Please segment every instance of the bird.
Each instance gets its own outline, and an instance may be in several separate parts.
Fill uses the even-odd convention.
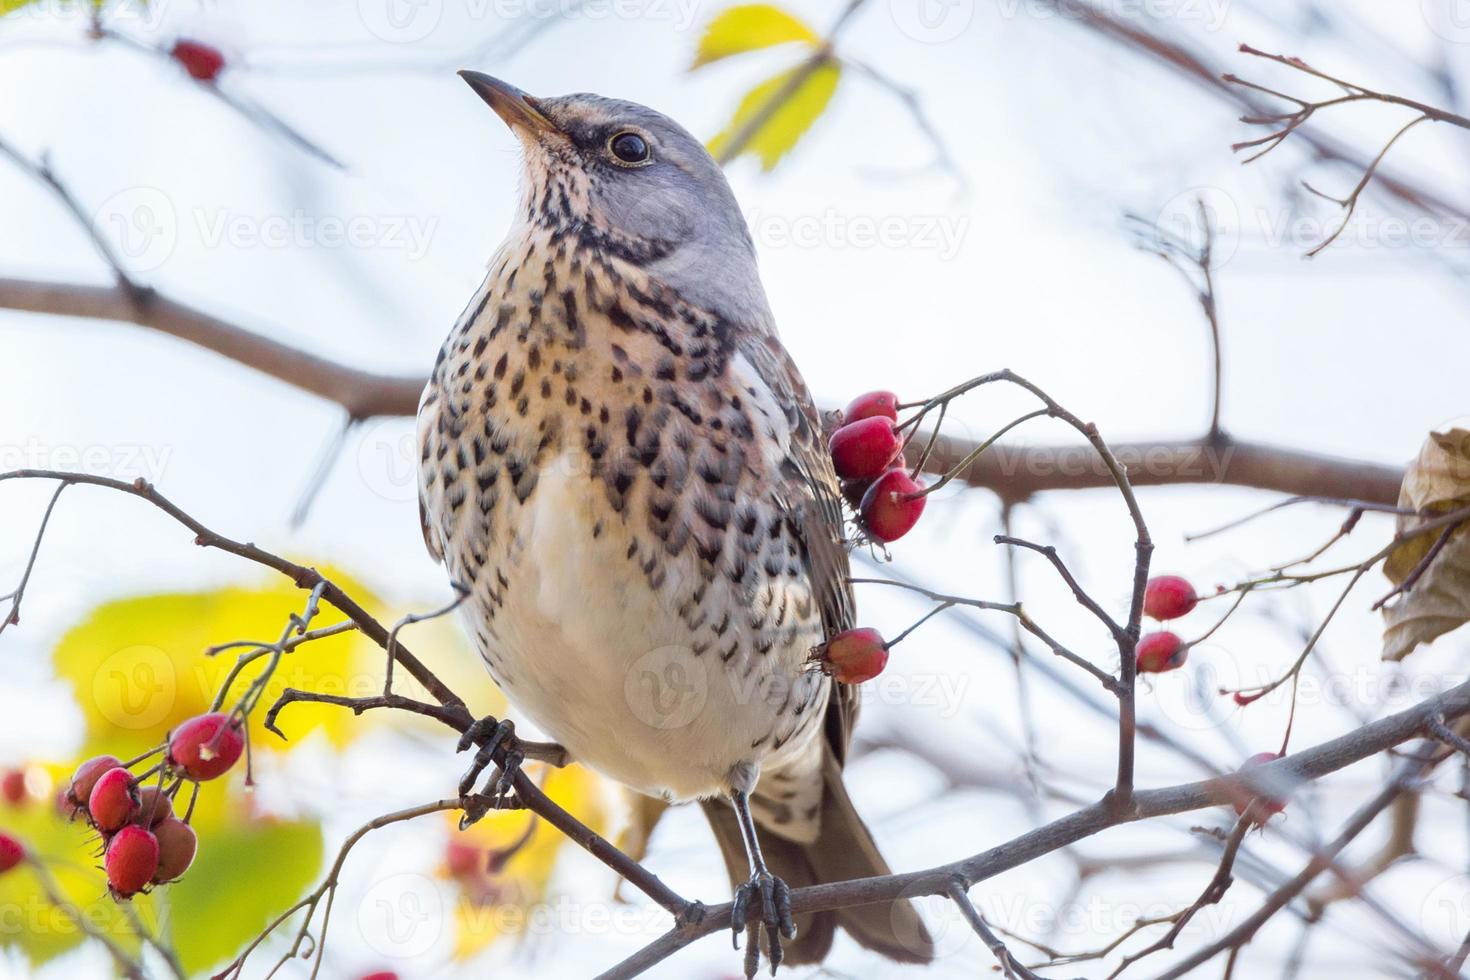
[[[842,501],[819,415],[801,374],[780,339],[758,272],[754,242],[724,173],[699,140],[671,118],[639,104],[584,93],[537,99],[489,75],[465,69],[460,75],[518,137],[524,159],[519,201],[511,228],[439,353],[417,412],[420,514],[426,545],[461,591],[460,615],[492,678],[513,708],[547,734],[575,761],[649,798],[702,805],[731,876],[733,938],[745,940],[745,974],[752,977],[763,951],[770,966],[821,962],[840,927],[860,944],[898,962],[927,962],[933,943],[913,903],[904,901],[792,915],[790,888],[891,873],[842,782],[860,692],[819,670],[813,651],[855,620]],[[459,747],[484,744],[460,789],[465,795],[498,746],[505,755],[485,792],[503,794],[524,753],[511,721],[488,718],[472,727]]]

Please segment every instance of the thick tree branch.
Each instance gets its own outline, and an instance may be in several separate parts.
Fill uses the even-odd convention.
[[[130,323],[183,339],[341,406],[350,418],[414,415],[425,378],[382,374],[357,369],[291,346],[156,293],[140,308],[125,288],[0,277],[0,308]],[[1220,437],[1202,439],[1111,444],[1133,486],[1215,483],[1251,487],[1298,495],[1359,499],[1380,504],[1395,503],[1403,473],[1396,468]],[[1112,487],[1115,481],[1089,445],[1068,446],[995,446],[982,454],[957,476],[971,485],[991,490],[1008,500],[1020,500],[1042,491]],[[925,472],[944,474],[975,449],[973,442],[942,438],[924,463]]]
[[[0,308],[131,323],[185,340],[341,406],[350,417],[358,419],[381,415],[398,416],[414,414],[425,382],[424,377],[391,376],[356,369],[275,340],[155,292],[139,307],[125,288],[0,278]]]

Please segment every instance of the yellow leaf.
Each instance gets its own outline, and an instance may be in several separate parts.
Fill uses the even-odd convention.
[[[836,61],[826,60],[813,69],[803,65],[769,79],[748,92],[739,105],[730,123],[710,141],[708,149],[722,164],[744,153],[753,153],[761,159],[762,169],[768,172],[789,152],[825,109],[837,86],[841,73],[840,65]]]
[[[1470,534],[1464,526],[1456,530],[1411,588],[1385,609],[1384,659],[1400,660],[1421,643],[1426,643],[1470,620]],[[1400,492],[1399,506],[1431,513],[1444,513],[1470,505],[1470,430],[1453,429],[1445,433],[1431,433],[1416,460],[1409,467]],[[1425,558],[1443,532],[1443,528],[1406,539],[1391,552],[1384,564],[1385,575],[1397,585],[1402,584]],[[1423,522],[1421,517],[1400,516],[1397,525],[1400,534]]]
[[[85,746],[93,754],[108,753],[127,759],[160,744],[173,726],[208,709],[242,649],[205,656],[208,647],[237,640],[278,641],[291,613],[302,611],[308,594],[282,579],[257,588],[231,587],[208,592],[163,594],[116,600],[101,605],[62,638],[52,654],[57,674],[70,684],[85,721]],[[286,686],[339,695],[370,695],[381,689],[383,654],[358,632],[351,632],[306,643],[282,658],[251,717],[252,750],[288,745],[262,728],[264,713]],[[294,740],[319,728],[337,744],[345,744],[370,715],[355,718],[350,711],[329,705],[295,704],[283,711],[279,725]],[[248,664],[234,681],[224,706],[232,706],[270,663],[267,655]],[[328,626],[346,618],[324,603],[313,627]],[[359,586],[335,578],[353,595],[371,606],[373,600]]]
[[[554,868],[564,846],[576,847],[554,828],[524,811],[493,811],[464,832],[457,831],[458,812],[444,815],[451,826],[451,846],[469,846],[478,850],[474,871],[455,875],[462,889],[455,910],[455,957],[462,960],[473,956],[503,936],[524,935],[532,908],[545,900]],[[595,772],[576,765],[548,771],[542,787],[548,796],[596,832],[603,833],[608,820],[607,785]],[[504,865],[494,872],[485,869],[492,856],[504,860]]]
[[[804,42],[815,45],[822,41],[813,29],[794,15],[768,4],[746,4],[729,7],[713,19],[699,41],[691,70],[732,55],[791,42]]]

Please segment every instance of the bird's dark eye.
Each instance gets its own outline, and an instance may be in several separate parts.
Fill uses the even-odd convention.
[[[635,165],[648,162],[651,157],[651,150],[646,140],[636,133],[624,131],[611,137],[608,144],[610,151],[617,160],[625,164]]]

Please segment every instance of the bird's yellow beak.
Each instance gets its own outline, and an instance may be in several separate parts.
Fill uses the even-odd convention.
[[[553,123],[539,110],[535,99],[513,86],[483,73],[471,70],[462,70],[457,72],[481,98],[516,132],[534,136],[559,132]]]

